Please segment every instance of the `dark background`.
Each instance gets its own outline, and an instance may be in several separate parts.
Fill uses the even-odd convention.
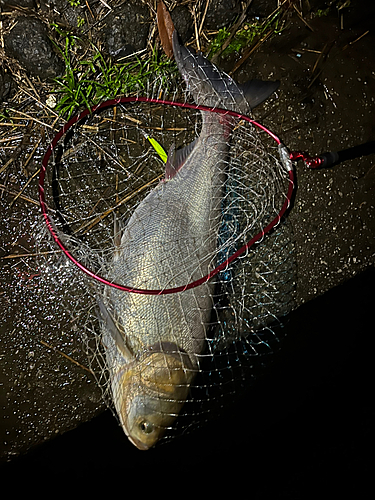
[[[1,468],[2,484],[28,490],[53,486],[64,489],[67,494],[82,488],[88,493],[103,488],[107,495],[112,491],[128,493],[133,486],[136,494],[155,493],[178,495],[191,491],[192,495],[206,492],[215,494],[228,487],[233,496],[241,491],[251,498],[316,498],[322,495],[338,498],[343,493],[359,499],[371,484],[373,471],[374,421],[373,393],[374,379],[374,330],[372,319],[375,270],[370,269],[301,307],[290,316],[284,348],[262,378],[223,416],[198,431],[146,452],[139,451],[129,443],[109,411],[69,432],[56,438]]]

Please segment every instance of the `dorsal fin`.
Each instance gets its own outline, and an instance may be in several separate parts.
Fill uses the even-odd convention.
[[[165,179],[167,180],[173,178],[183,165],[195,146],[197,139],[195,139],[192,143],[180,149],[176,150],[173,143],[169,150],[167,161],[165,165]]]

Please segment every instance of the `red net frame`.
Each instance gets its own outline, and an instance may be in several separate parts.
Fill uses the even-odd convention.
[[[103,284],[126,292],[150,295],[162,295],[181,292],[194,288],[205,283],[222,271],[249,248],[260,240],[278,224],[290,205],[294,189],[294,173],[292,167],[288,168],[289,184],[285,200],[277,216],[263,229],[223,262],[206,275],[197,280],[182,286],[171,288],[153,290],[134,288],[108,280],[92,271],[76,259],[65,245],[56,232],[52,219],[49,214],[45,198],[44,183],[50,158],[60,140],[69,130],[75,124],[90,114],[99,112],[103,109],[121,104],[135,102],[142,102],[166,105],[202,111],[212,112],[237,118],[245,121],[257,127],[268,134],[280,147],[286,149],[279,138],[264,126],[247,116],[233,111],[188,103],[138,96],[108,100],[91,108],[86,109],[69,120],[56,135],[50,144],[43,159],[39,177],[39,202],[45,223],[54,241],[70,261],[88,276]]]

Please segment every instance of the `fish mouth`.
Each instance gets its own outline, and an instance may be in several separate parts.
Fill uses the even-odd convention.
[[[128,438],[132,444],[136,446],[139,450],[143,450],[144,451],[149,449],[149,446],[148,446],[142,442],[138,439],[130,436],[128,436]]]

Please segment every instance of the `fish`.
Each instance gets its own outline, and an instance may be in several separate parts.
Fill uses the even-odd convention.
[[[101,328],[101,333],[109,374],[113,402],[122,427],[131,442],[140,450],[147,450],[156,445],[173,425],[190,395],[193,382],[200,368],[206,347],[206,335],[213,307],[214,283],[207,281],[199,286],[176,293],[154,295],[125,292],[110,286],[97,298]],[[110,280],[135,288],[161,290],[185,285],[206,275],[214,269],[221,219],[221,210],[229,145],[229,137],[235,118],[203,110],[200,135],[191,143],[180,149],[172,144],[165,165],[165,177],[138,205],[123,227],[116,223],[116,248],[110,266]],[[278,87],[278,82],[264,82],[253,80],[241,86],[203,56],[184,46],[174,29],[171,41],[175,61],[195,104],[226,109],[246,114],[272,94]]]

